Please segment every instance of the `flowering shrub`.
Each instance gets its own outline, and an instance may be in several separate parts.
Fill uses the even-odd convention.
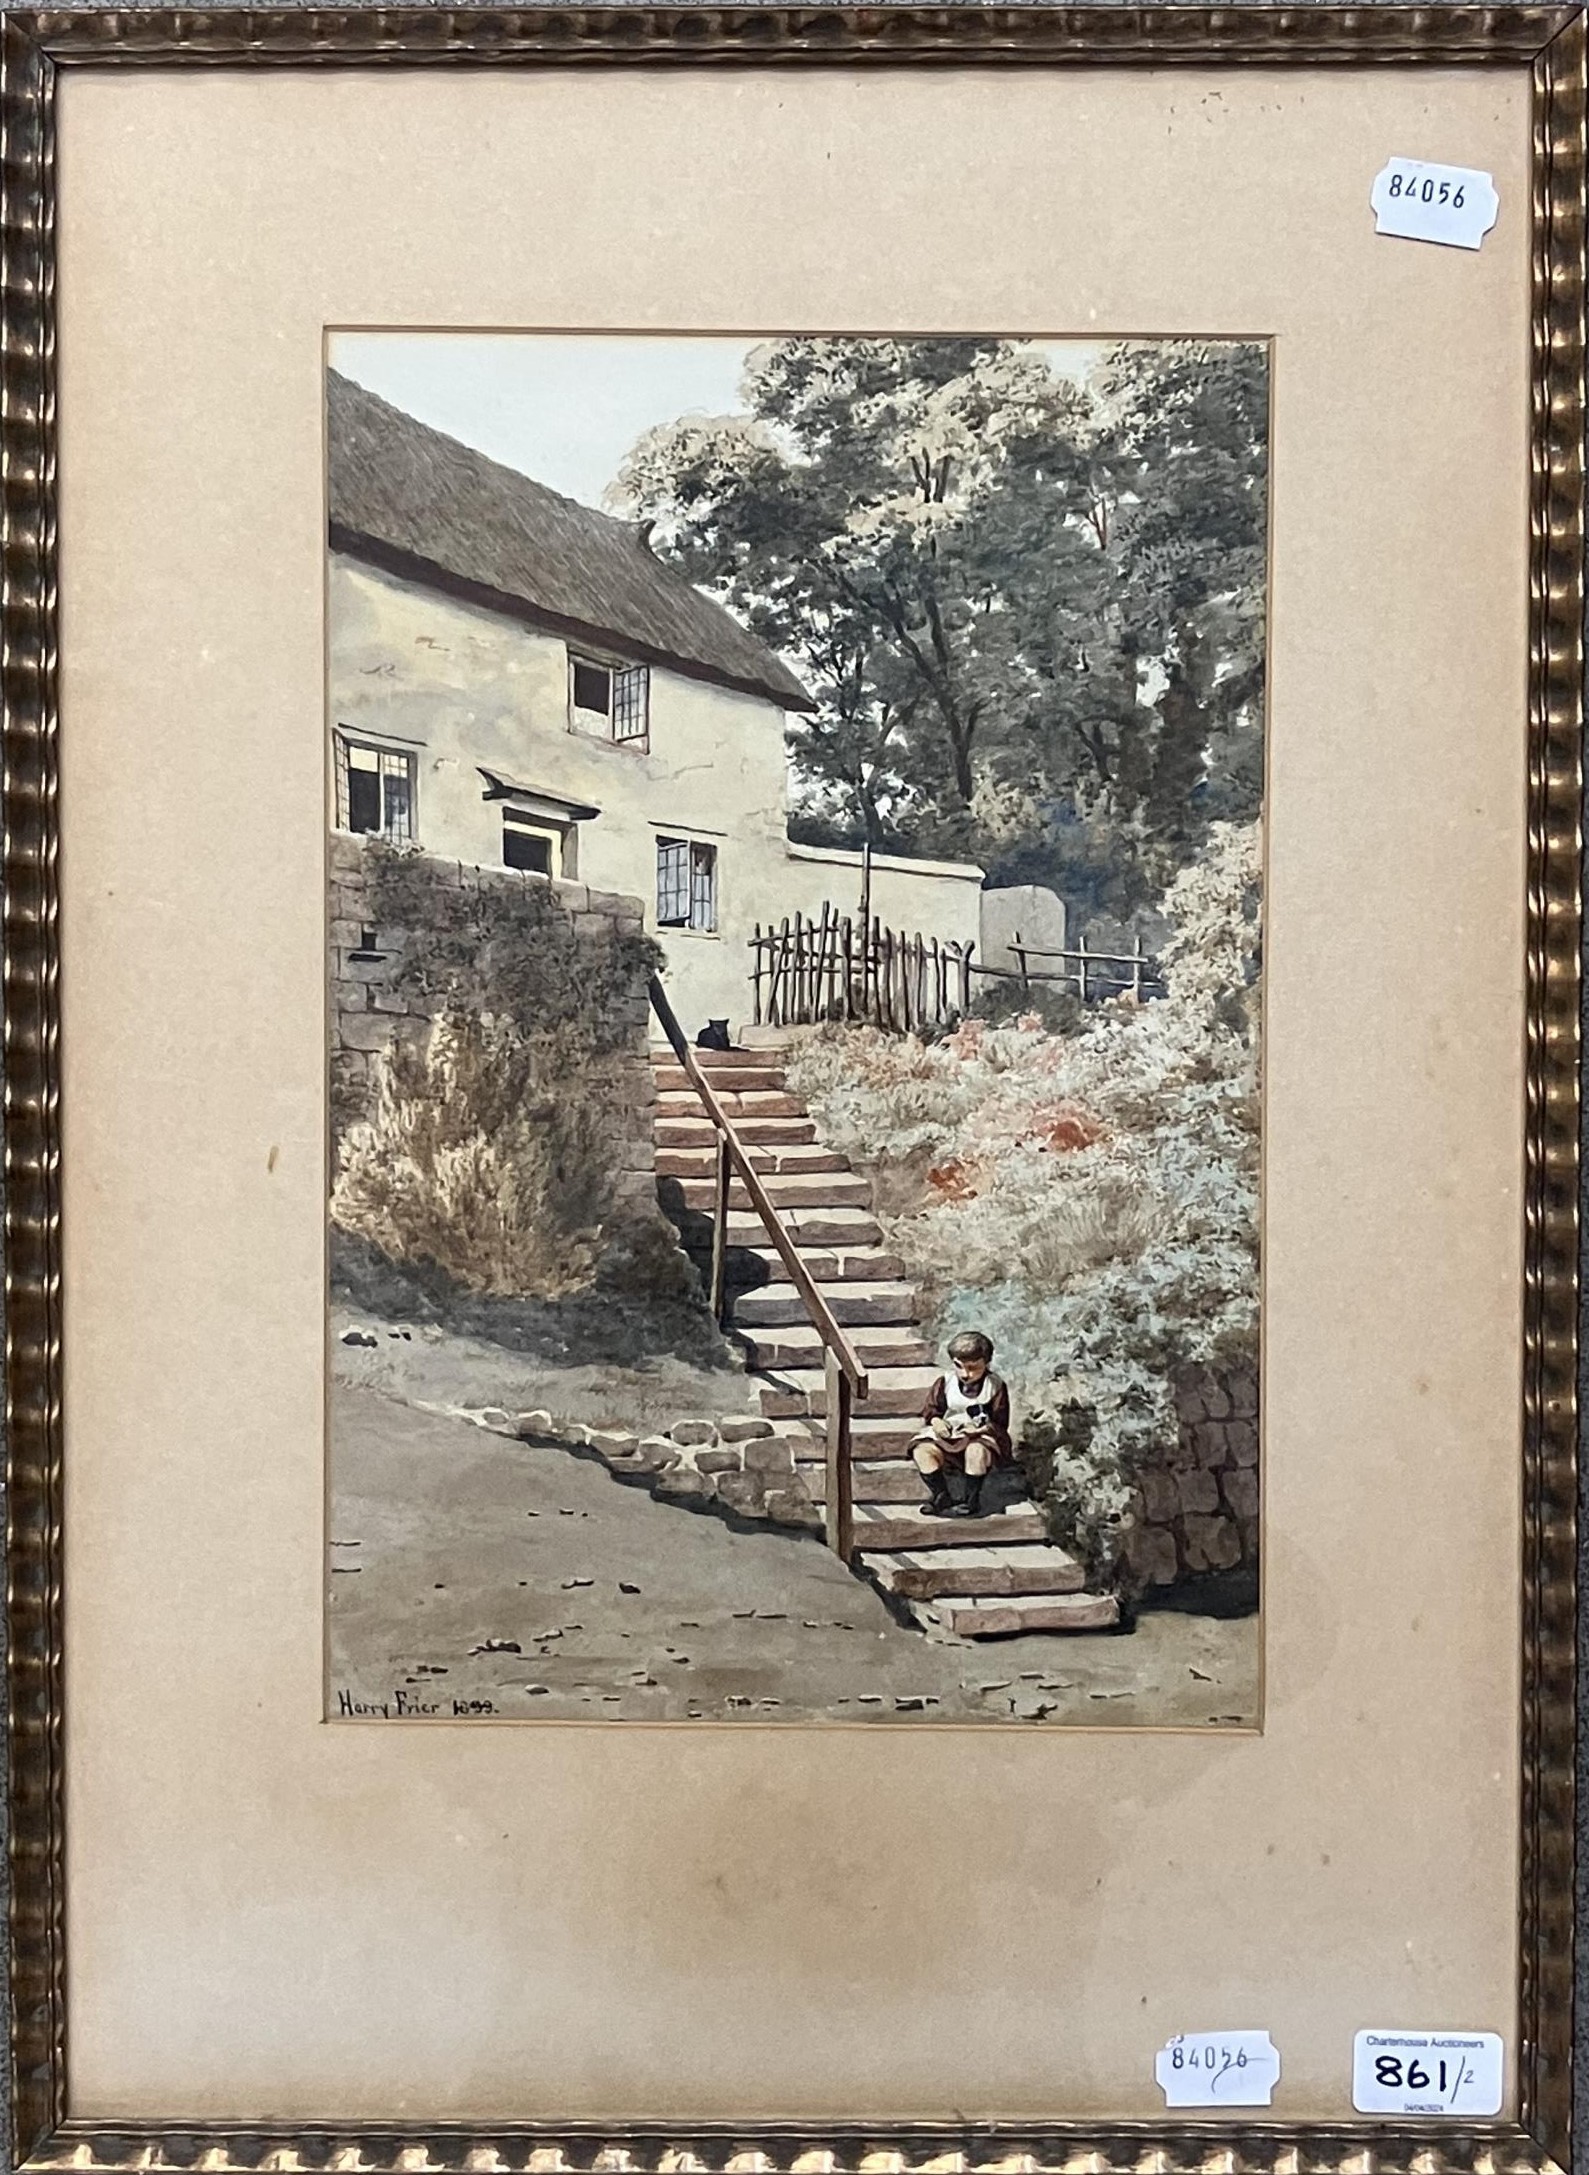
[[[1257,1314],[1259,844],[1256,826],[1216,826],[1207,855],[1176,878],[1163,903],[1175,933],[1160,957],[1167,996],[1140,1006],[1119,999],[1090,1013],[1077,1033],[1053,1034],[1033,1015],[999,1028],[973,1018],[930,1045],[865,1029],[831,1029],[798,1044],[789,1077],[832,1144],[879,1171],[878,1206],[888,1242],[931,1296],[935,1337],[976,1325],[992,1337],[1016,1407],[1021,1445],[1057,1536],[1100,1574],[1112,1570],[1136,1471],[1175,1437],[1172,1373],[1184,1362],[1227,1362],[1253,1353]]]

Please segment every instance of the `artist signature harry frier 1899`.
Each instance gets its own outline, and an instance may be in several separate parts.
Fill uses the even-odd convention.
[[[396,1689],[388,1700],[360,1700],[344,1688],[336,1692],[335,1718],[378,1719],[421,1718],[449,1718],[493,1715],[497,1710],[489,1699],[453,1697],[434,1699],[403,1689]]]

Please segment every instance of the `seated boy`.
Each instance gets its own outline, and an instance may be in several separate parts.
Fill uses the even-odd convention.
[[[952,1370],[936,1378],[922,1411],[923,1428],[913,1439],[910,1453],[930,1492],[923,1516],[980,1516],[983,1480],[991,1465],[1007,1462],[1012,1455],[1009,1394],[1005,1382],[990,1369],[994,1346],[982,1331],[966,1331],[954,1337],[946,1347]],[[965,1474],[964,1498],[956,1504],[948,1484],[950,1473]]]

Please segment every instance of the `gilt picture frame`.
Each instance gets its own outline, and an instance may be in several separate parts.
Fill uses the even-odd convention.
[[[484,9],[433,13],[87,11],[13,13],[4,20],[3,312],[8,1631],[13,2105],[19,2166],[574,2169],[1516,2168],[1569,2165],[1572,2147],[1586,27],[1581,10],[1546,8]],[[73,1916],[95,1878],[77,1822],[121,1785],[85,1780],[68,1682],[95,1713],[94,1674],[119,1635],[103,1592],[85,1582],[105,1558],[99,1450],[74,1463],[74,1441],[108,1443],[72,1286],[99,1241],[63,1216],[63,1195],[87,1202],[104,1161],[91,1069],[71,1071],[96,1036],[84,948],[124,907],[82,880],[103,832],[73,841],[74,686],[86,715],[92,674],[73,680],[89,614],[73,619],[74,551],[84,569],[102,441],[77,416],[92,346],[80,269],[109,240],[56,145],[78,80],[128,104],[79,140],[106,153],[145,90],[179,97],[183,81],[633,85],[664,105],[703,81],[1047,85],[1057,99],[1109,78],[1170,87],[1184,76],[1201,98],[1255,75],[1498,84],[1527,94],[1525,207],[1487,243],[1526,287],[1526,472],[1506,478],[1528,531],[1506,539],[1520,597],[1526,587],[1526,700],[1515,718],[1527,808],[1511,810],[1527,863],[1496,913],[1497,950],[1519,929],[1513,962],[1522,1030],[1519,1188],[1508,1204],[1521,1274],[1510,1283],[1518,1358],[1515,1860],[1488,1877],[1516,1883],[1509,2112],[1459,2121],[1150,2110],[1158,2095],[1113,2113],[1068,2074],[1066,2090],[1002,2112],[1005,2093],[961,2116],[897,2074],[884,2047],[837,2114],[789,2113],[783,2089],[715,2093],[712,2064],[652,2087],[616,2072],[609,2113],[598,2096],[551,2100],[526,2058],[518,2099],[484,2090],[476,2114],[383,2088],[381,2104],[327,2085],[316,2114],[301,2073],[280,2113],[252,2067],[234,2083],[219,2073],[200,2105],[159,2079],[120,2108],[107,2081],[126,2071],[100,2005],[74,2026],[98,1954],[95,1926]],[[1285,335],[1277,335],[1277,525],[1285,521]],[[1058,300],[1024,305],[1037,328],[1076,333]],[[1270,1175],[1266,1227],[1284,1257],[1283,1186]],[[1182,2021],[1258,2025],[1264,1985],[1242,1988],[1252,2013]],[[676,298],[647,329],[699,330]],[[389,321],[371,294],[337,323]],[[1470,2019],[1360,2014],[1361,2026]],[[1337,1781],[1367,1756],[1360,1744],[1335,1754]],[[764,319],[713,328],[756,334],[787,329]],[[1107,329],[1147,335],[1162,328],[1118,320]],[[887,1796],[889,1769],[873,1766],[870,1786]]]

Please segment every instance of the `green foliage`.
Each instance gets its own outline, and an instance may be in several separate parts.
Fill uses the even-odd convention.
[[[372,840],[366,847],[370,913],[380,929],[417,933],[406,947],[394,981],[397,990],[433,1016],[449,1010],[492,1013],[530,1043],[544,1042],[563,1063],[583,1063],[630,1046],[648,975],[661,967],[662,951],[642,930],[622,931],[606,918],[579,928],[547,882],[533,877],[482,884],[463,871],[457,884],[438,882],[437,864],[409,850]]]
[[[656,521],[656,543],[798,665],[821,706],[790,735],[804,821],[910,850],[977,855],[1002,881],[1041,881],[1114,912],[1147,901],[1199,850],[1215,820],[1251,821],[1261,793],[1267,359],[1257,344],[1176,342],[1117,346],[1084,386],[1058,377],[1033,345],[986,340],[781,339],[754,352],[743,387],[748,413],[720,420],[686,419],[642,438],[619,480],[622,501]]]
[[[401,946],[393,986],[436,1023],[426,1037],[397,1042],[380,1069],[372,1108],[344,1133],[331,1204],[337,1226],[396,1264],[438,1269],[465,1292],[553,1300],[600,1287],[682,1297],[690,1280],[661,1220],[623,1207],[614,1187],[633,1127],[644,1122],[622,1084],[644,1022],[645,979],[660,957],[653,942],[599,917],[579,926],[543,881],[463,880],[413,852],[373,844],[366,849],[370,917]]]
[[[935,1044],[840,1028],[798,1044],[789,1071],[829,1141],[882,1169],[878,1208],[889,1247],[929,1289],[938,1339],[972,1326],[991,1334],[1015,1403],[1018,1437],[1056,1536],[1102,1576],[1111,1573],[1135,1474],[1174,1439],[1173,1375],[1186,1362],[1227,1363],[1254,1356],[1257,1313],[1258,1086],[1257,1053],[1258,840],[1256,827],[1216,826],[1205,855],[1172,884],[1164,905],[1176,931],[1162,958],[1168,996],[1139,1007],[1120,1000],[1089,1011],[1078,1032],[1054,1034],[1033,1014],[1001,1028],[971,1019]]]
[[[612,1172],[601,1105],[569,1090],[554,1068],[559,1037],[526,1038],[507,1020],[454,1011],[438,1020],[427,1038],[397,1043],[382,1068],[372,1113],[349,1133],[333,1193],[333,1218],[342,1229],[375,1245],[389,1261],[434,1264],[468,1291],[552,1299],[588,1288],[595,1276],[604,1219],[611,1206]]]
[[[1023,1019],[1036,1022],[1054,1035],[1080,1033],[1086,1024],[1086,1010],[1076,992],[1068,986],[1036,983],[1024,991],[1018,977],[1002,977],[984,981],[976,998],[978,1014],[990,1026],[1008,1025]]]

